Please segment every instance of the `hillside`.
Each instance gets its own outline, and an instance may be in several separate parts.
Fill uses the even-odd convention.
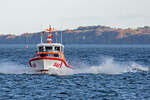
[[[150,26],[140,27],[136,29],[127,28],[129,29],[114,28],[103,26],[98,25],[100,26],[96,26],[78,27],[77,29],[71,30],[57,31],[58,35],[54,34],[54,37],[58,39],[55,39],[53,40],[59,42],[60,38],[61,34],[60,36],[61,31],[63,35],[63,43],[66,44],[150,44]],[[0,35],[0,44],[27,44],[25,43],[32,44],[36,44],[40,42],[40,38],[41,32],[37,32],[39,33],[33,33],[23,34],[19,36],[13,35]],[[43,40],[46,41],[47,34],[44,34],[45,39]]]

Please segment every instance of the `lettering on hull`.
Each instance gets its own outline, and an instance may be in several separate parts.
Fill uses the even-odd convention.
[[[62,61],[61,63],[61,64],[60,64],[56,62],[52,65],[55,67],[60,68],[62,67]]]

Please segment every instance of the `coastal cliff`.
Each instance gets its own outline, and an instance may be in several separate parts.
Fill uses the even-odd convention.
[[[71,30],[57,31],[57,34],[54,33],[55,40],[54,38],[53,42],[54,41],[60,42],[61,33],[62,33],[63,39],[63,43],[66,44],[150,44],[150,28],[149,26],[141,27],[134,29],[129,28],[125,29],[117,28],[113,28],[105,26],[101,26],[99,25],[97,26],[93,26],[79,27],[76,29]],[[17,35],[0,35],[0,44],[36,44],[40,42],[41,31],[37,33],[32,33]],[[47,34],[43,34],[44,40],[42,41],[46,41]]]

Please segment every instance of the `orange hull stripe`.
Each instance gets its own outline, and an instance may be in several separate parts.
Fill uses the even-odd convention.
[[[40,52],[35,54],[38,54],[36,55],[47,54],[58,54],[60,53],[50,52]]]

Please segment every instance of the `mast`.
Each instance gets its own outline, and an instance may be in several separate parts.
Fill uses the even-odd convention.
[[[49,44],[53,42],[52,41],[53,36],[52,35],[52,31],[55,31],[55,29],[52,29],[51,26],[50,24],[49,29],[46,30],[49,32],[48,39],[47,40]]]

